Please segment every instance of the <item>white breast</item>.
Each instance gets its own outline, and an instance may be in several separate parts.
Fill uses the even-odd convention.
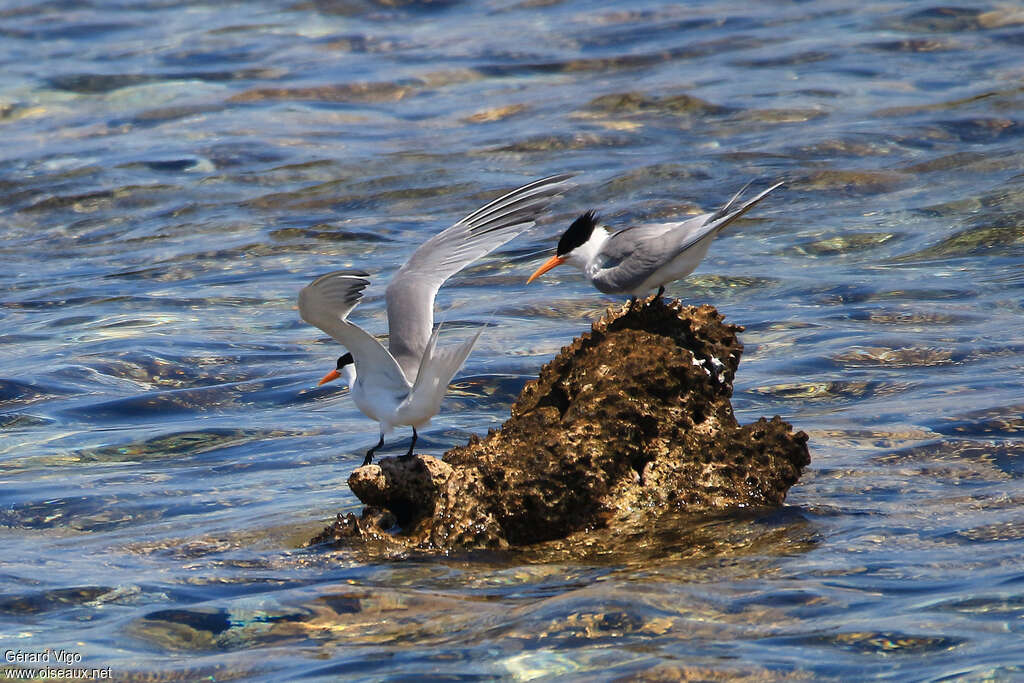
[[[407,424],[399,419],[398,412],[401,405],[408,396],[408,393],[397,395],[370,382],[364,381],[360,376],[351,387],[351,395],[354,402],[361,412],[368,417],[384,424],[388,427],[400,424]]]

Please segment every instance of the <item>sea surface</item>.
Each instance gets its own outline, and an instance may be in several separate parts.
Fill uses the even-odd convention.
[[[1024,10],[1006,3],[870,2],[269,0],[265,2],[0,0],[0,650],[27,653],[66,650],[121,680],[743,680],[1023,680],[1024,657]],[[341,386],[316,387],[342,349],[298,317],[295,296],[313,277],[338,268],[365,268],[374,280],[352,318],[375,333],[386,333],[383,292],[389,277],[422,241],[501,193],[538,177],[565,171],[578,176],[535,229],[448,281],[436,303],[453,341],[492,321],[417,449],[433,456],[501,424],[524,382],[619,298],[598,294],[569,266],[524,284],[575,215],[592,207],[613,227],[715,209],[747,182],[786,184],[719,237],[700,269],[668,291],[690,303],[712,303],[747,331],[733,402],[742,423],[777,414],[809,434],[812,463],[781,509],[670,517],[632,547],[550,557],[544,550],[371,561],[349,551],[302,547],[337,513],[360,510],[345,481],[378,435]],[[400,428],[380,455],[404,453],[411,435]]]

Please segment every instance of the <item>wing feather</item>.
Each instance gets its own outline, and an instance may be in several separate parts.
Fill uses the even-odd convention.
[[[548,204],[565,189],[572,174],[560,174],[531,182],[485,205],[422,244],[394,276],[386,291],[390,350],[410,380],[415,378],[431,335],[434,299],[439,288],[447,279],[473,262],[501,246],[534,225],[535,219]]]
[[[348,321],[347,317],[361,299],[361,291],[370,284],[363,271],[334,271],[316,279],[300,291],[298,302],[300,314],[303,320],[317,327],[343,345],[352,353],[358,373],[365,377],[372,374],[372,381],[390,389],[407,391],[410,385],[397,362],[378,340],[358,326]]]

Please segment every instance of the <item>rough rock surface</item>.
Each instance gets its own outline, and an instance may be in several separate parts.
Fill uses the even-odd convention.
[[[713,306],[687,307],[653,298],[611,310],[542,369],[538,378],[526,384],[502,428],[447,452],[442,461],[421,454],[407,461],[392,457],[355,470],[348,481],[355,495],[367,505],[361,517],[343,516],[310,542],[364,542],[378,548],[439,550],[519,546],[563,538],[579,532],[635,524],[639,514],[780,505],[808,462],[807,436],[776,417],[741,426],[735,420],[730,402],[732,384],[743,348],[736,336],[743,328],[726,324]]]

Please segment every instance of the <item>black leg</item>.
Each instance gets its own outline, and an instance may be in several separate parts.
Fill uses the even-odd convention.
[[[663,295],[665,291],[664,285],[660,285],[656,297],[657,298],[662,298]]]
[[[629,298],[629,310],[632,310],[633,308],[636,304],[638,300],[638,297],[634,295]]]
[[[411,443],[408,451],[403,457],[403,459],[407,460],[412,458],[414,449],[418,436],[415,427],[412,427],[413,434]]]
[[[367,452],[364,460],[363,465],[364,466],[371,464],[374,452],[378,449],[382,447],[384,443],[384,435],[382,429],[380,436],[379,442]]]

